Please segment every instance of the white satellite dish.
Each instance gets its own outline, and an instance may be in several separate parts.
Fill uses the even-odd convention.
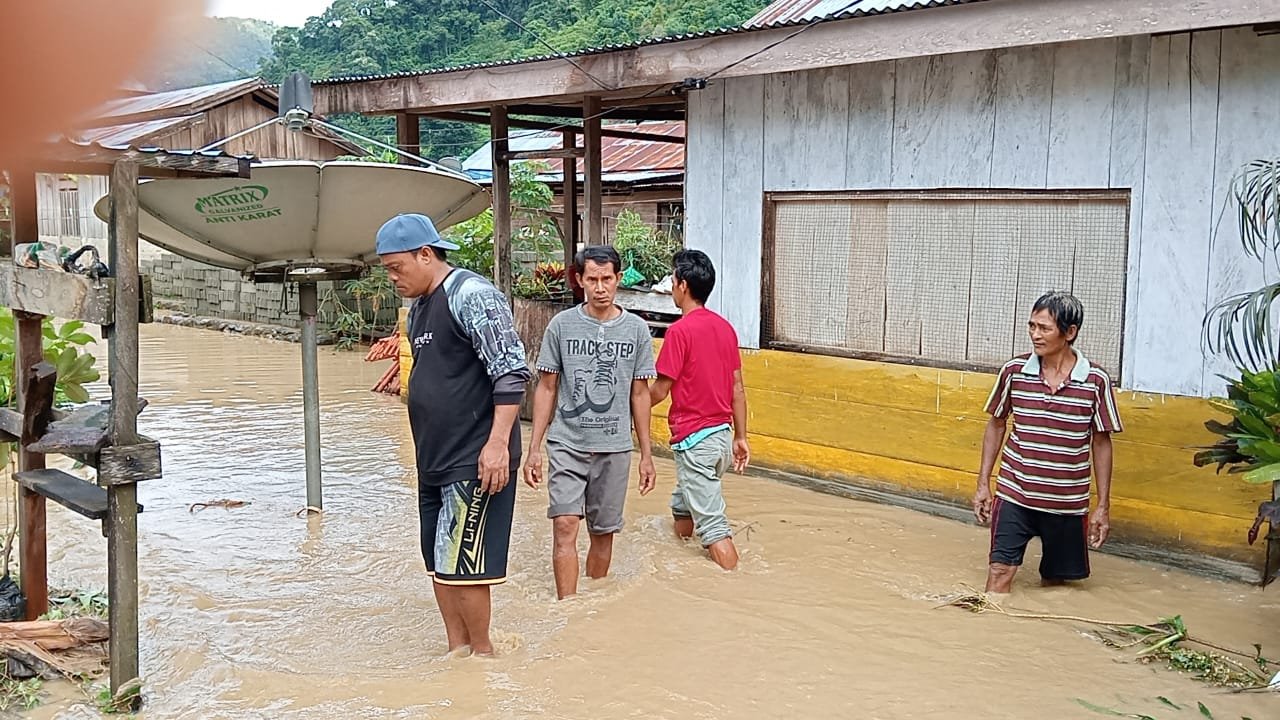
[[[166,250],[210,265],[234,269],[258,281],[310,282],[359,275],[369,263],[376,262],[374,242],[377,229],[395,214],[413,212],[429,216],[440,230],[479,215],[491,205],[486,190],[464,175],[437,168],[352,161],[263,161],[252,166],[250,179],[148,180],[139,187],[139,236]],[[94,213],[105,221],[109,214],[109,198],[98,200]]]

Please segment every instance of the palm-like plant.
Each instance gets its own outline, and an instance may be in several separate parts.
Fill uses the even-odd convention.
[[[1202,325],[1205,344],[1211,351],[1225,353],[1242,375],[1239,379],[1228,378],[1228,398],[1215,399],[1212,406],[1232,416],[1229,424],[1211,420],[1205,423],[1207,429],[1223,438],[1215,445],[1203,448],[1193,459],[1197,466],[1217,465],[1218,472],[1227,467],[1248,482],[1273,484],[1273,500],[1260,504],[1255,522],[1247,535],[1250,545],[1255,541],[1262,522],[1269,521],[1274,532],[1280,522],[1280,337],[1273,323],[1274,306],[1280,298],[1280,282],[1271,282],[1253,291],[1226,298],[1209,310]],[[1246,254],[1263,264],[1280,258],[1280,158],[1249,162],[1233,177],[1229,206],[1235,211],[1241,244]],[[1280,549],[1273,536],[1268,544],[1267,568],[1275,568],[1280,561],[1274,556]]]
[[[1280,282],[1273,282],[1251,292],[1243,293],[1226,298],[1209,310],[1203,326],[1204,338],[1209,350],[1223,353],[1242,371],[1262,372],[1280,370],[1280,335],[1275,332],[1272,318],[1275,303],[1280,297]],[[1246,253],[1265,265],[1270,257],[1273,261],[1280,258],[1280,158],[1254,161],[1245,165],[1232,180],[1230,202],[1236,213],[1241,244]]]

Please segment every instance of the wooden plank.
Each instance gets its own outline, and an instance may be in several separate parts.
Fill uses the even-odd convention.
[[[45,499],[26,488],[19,488],[19,502],[21,587],[26,600],[27,620],[35,619],[48,610],[46,524]],[[16,354],[16,372],[20,378],[26,378],[29,371],[44,362],[43,351],[42,317],[15,312]],[[17,385],[17,405],[20,413],[36,412],[39,399],[30,395],[35,386],[20,381]],[[18,467],[20,471],[34,471],[43,469],[47,464],[44,455],[33,453],[20,446],[18,452]],[[13,434],[21,436],[26,434],[27,424],[23,416],[21,425]]]
[[[101,449],[98,469],[98,483],[108,486],[134,483],[147,480],[162,478],[162,468],[160,446],[158,442],[150,441],[128,446],[114,446]]]
[[[1140,323],[1135,332],[1136,342],[1125,350],[1134,354],[1133,385],[1135,389],[1186,395],[1199,395],[1204,385],[1200,329],[1206,306],[1209,245],[1206,237],[1213,218],[1212,186],[1204,179],[1213,177],[1218,114],[1220,32],[1156,37],[1152,39],[1147,145],[1142,217],[1140,277],[1149,279],[1139,285],[1136,304],[1128,309],[1127,317]]]
[[[580,302],[583,298],[583,291],[574,277],[575,258],[581,237],[581,224],[579,216],[579,184],[577,176],[579,164],[576,157],[569,157],[562,162],[562,191],[564,218],[563,228],[564,264],[575,302]],[[567,131],[562,134],[563,147],[576,147],[577,135]]]
[[[25,368],[22,373],[25,390],[22,396],[22,426],[21,441],[25,446],[43,435],[51,419],[54,399],[57,374],[56,368],[48,362],[40,362],[34,366]],[[38,323],[42,320],[37,317],[33,320]]]
[[[1110,141],[1115,90],[1115,70],[1117,59],[1117,44],[1113,39],[1057,45],[1054,62],[1047,177],[1050,188],[1103,188],[1109,181]]]
[[[108,490],[60,470],[53,468],[19,472],[15,475],[15,479],[23,488],[55,502],[81,515],[94,520],[101,520],[108,515]],[[143,512],[143,506],[137,503],[135,512]]]
[[[764,100],[765,134],[764,157],[764,190],[770,192],[795,190],[806,169],[796,158],[795,148],[802,121],[803,73],[776,73],[765,77]],[[700,119],[695,120],[691,103],[689,124],[691,136],[696,122],[711,123],[712,128],[723,127],[723,105],[718,106],[719,114],[705,112]],[[698,97],[706,97],[705,90]]]
[[[689,96],[688,144],[686,148],[685,217],[685,247],[704,251],[719,268],[723,258],[722,235],[723,231],[724,159],[724,116],[725,88],[723,84],[716,84]],[[711,303],[719,303],[721,293],[712,292]]]
[[[586,246],[605,245],[605,232],[603,212],[602,183],[603,168],[602,163],[600,101],[598,96],[586,96],[583,102],[583,141],[585,154],[584,171],[584,194],[585,216],[584,238]]]
[[[118,447],[139,443],[137,431],[139,364],[138,168],[130,162],[118,162],[112,169],[110,194],[110,264],[117,274],[116,299],[117,319],[108,332],[109,380],[112,392],[110,416],[110,442]],[[136,483],[108,487],[106,531],[108,550],[108,579],[110,638],[110,687],[112,692],[139,677],[138,620],[137,523]]]
[[[149,324],[154,322],[154,295],[152,275],[139,275],[140,288],[139,305],[139,323]]]
[[[112,296],[113,279],[107,278],[96,281],[80,275],[54,270],[15,267],[10,260],[0,264],[0,306],[65,319],[74,319],[93,324],[107,325],[114,321],[114,306]]]
[[[847,141],[849,125],[849,72],[847,68],[828,68],[802,73],[802,82],[798,87],[799,97],[795,98],[800,112],[800,123],[792,129],[791,151],[793,162],[787,166],[795,175],[784,180],[788,187],[806,190],[838,190],[846,188],[846,167],[842,159],[847,157]],[[731,122],[731,117],[726,104],[726,122]],[[726,144],[727,151],[733,146]]]
[[[566,148],[543,150],[511,151],[506,153],[506,159],[510,161],[522,160],[578,158],[586,156],[584,148],[571,146]],[[566,134],[572,138],[572,134]]]
[[[896,66],[892,61],[846,68],[849,74],[849,105],[844,187],[850,189],[881,189],[891,186],[894,123],[894,90],[896,79]]]
[[[723,161],[725,178],[733,178],[733,192],[722,194],[722,256],[718,262],[716,304],[735,329],[741,346],[758,349],[760,340],[763,212],[764,77],[730,79],[725,85],[723,142],[726,152]]]
[[[94,145],[84,146],[65,142],[46,146],[40,149],[41,167],[51,164],[65,164],[69,172],[76,172],[70,168],[79,167],[79,172],[100,172],[118,162],[132,162],[145,169],[140,175],[144,177],[166,177],[173,173],[207,176],[248,178],[250,174],[250,160],[246,158],[213,154],[192,154],[110,149]]]
[[[38,197],[37,174],[26,170],[11,167],[7,169],[10,174],[8,184],[10,196],[11,228],[13,233],[10,239],[12,244],[5,248],[4,255],[12,258],[13,248],[17,244],[34,242],[38,239],[40,232],[39,213],[40,203]],[[0,282],[0,306],[13,307],[4,301],[3,293],[7,283]],[[12,261],[2,264],[7,267],[12,265]]]
[[[733,33],[579,56],[573,66],[557,58],[506,65],[382,79],[321,82],[315,87],[315,110],[321,117],[344,112],[388,113],[416,109],[446,109],[565,97],[601,91],[593,76],[620,93],[677,84],[690,77],[703,77],[719,70],[719,79],[936,55],[942,55],[1095,38],[1178,32],[1197,27],[1218,27],[1275,21],[1274,5],[1256,0],[1222,0],[1212,3],[1147,3],[1137,6],[1105,0],[1022,0],[1015,9],[1004,3],[979,2],[821,23],[770,51],[759,51],[795,32],[791,27]]]
[[[1141,232],[1147,125],[1147,112],[1151,39],[1148,35],[1118,39],[1114,106],[1111,139],[1110,188],[1130,189],[1125,309],[1136,308],[1140,278]],[[1142,319],[1126,312],[1124,320],[1124,347],[1133,347],[1136,341],[1135,330]],[[1122,381],[1125,387],[1131,386],[1133,352],[1122,353],[1122,367],[1117,369],[1118,375],[1115,379]]]
[[[971,53],[962,55],[934,57],[900,61],[897,68],[897,100],[895,121],[893,182],[896,188],[981,187],[990,181],[994,140],[995,106],[995,56],[991,53]]]
[[[1047,188],[1047,173],[1052,82],[1055,46],[1008,48],[997,52],[997,89],[993,155],[989,183],[990,187],[1011,188]]]
[[[511,299],[513,287],[512,262],[512,219],[510,162],[507,158],[509,128],[505,106],[495,106],[491,111],[492,182],[493,210],[493,222],[494,282],[499,291]]]
[[[1276,266],[1270,258],[1265,266],[1255,258],[1245,255],[1239,242],[1238,213],[1234,202],[1229,200],[1232,178],[1244,164],[1257,159],[1280,157],[1280,133],[1257,131],[1264,118],[1280,118],[1280,36],[1261,37],[1248,28],[1223,30],[1213,185],[1210,201],[1212,212],[1210,225],[1203,230],[1210,246],[1208,300],[1210,307],[1230,295],[1252,291],[1277,278]],[[1234,375],[1236,371],[1226,355],[1205,355],[1203,377],[1206,393],[1225,393],[1225,384],[1217,374]],[[1202,35],[1195,35],[1192,42],[1198,42]]]
[[[854,202],[851,226],[848,230],[848,295],[846,305],[847,346],[852,349],[871,352],[884,352],[886,285],[886,268],[890,237],[888,222],[888,203],[884,201]],[[888,166],[882,169],[888,173]]]

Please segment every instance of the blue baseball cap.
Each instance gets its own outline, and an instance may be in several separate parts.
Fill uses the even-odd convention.
[[[386,222],[378,231],[376,237],[376,254],[381,255],[416,251],[423,247],[435,247],[447,250],[459,250],[458,245],[442,239],[430,219],[424,214],[400,214]]]

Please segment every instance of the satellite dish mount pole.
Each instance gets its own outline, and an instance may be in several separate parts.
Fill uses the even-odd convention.
[[[320,442],[320,426],[319,415],[317,330],[318,296],[317,284],[311,281],[299,282],[299,308],[302,336],[303,401],[307,500],[307,510],[323,511]]]

